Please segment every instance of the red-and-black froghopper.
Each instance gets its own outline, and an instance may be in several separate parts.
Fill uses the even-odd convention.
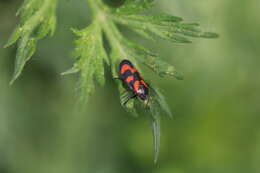
[[[129,97],[124,104],[125,104],[131,99],[137,97],[139,97],[141,100],[146,101],[149,99],[149,88],[148,84],[144,81],[140,74],[137,70],[129,60],[122,60],[119,65],[119,78],[123,83],[126,88],[133,93],[133,96]]]

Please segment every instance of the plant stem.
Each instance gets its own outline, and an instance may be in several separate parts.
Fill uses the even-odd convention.
[[[124,49],[125,48],[121,45],[121,41],[123,38],[121,34],[118,29],[112,21],[112,20],[106,12],[106,10],[108,10],[105,4],[100,0],[88,0],[90,7],[91,7],[94,19],[95,20],[96,20],[104,32],[110,42],[112,49],[115,49],[120,52],[120,55],[125,58],[128,56]]]

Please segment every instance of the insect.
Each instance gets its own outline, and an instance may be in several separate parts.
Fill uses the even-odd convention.
[[[118,79],[122,81],[125,88],[133,93],[133,95],[127,98],[125,102],[123,104],[125,105],[129,100],[137,97],[144,101],[148,101],[149,97],[149,87],[148,85],[143,79],[137,70],[129,60],[122,60],[120,64],[119,65],[119,74],[120,74]]]

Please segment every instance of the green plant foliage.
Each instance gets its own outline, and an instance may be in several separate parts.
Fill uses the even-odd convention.
[[[105,81],[104,74],[104,62],[110,63],[103,47],[102,33],[101,29],[97,23],[94,23],[85,29],[81,30],[72,30],[79,38],[76,42],[76,47],[74,52],[74,56],[76,59],[74,66],[69,70],[62,74],[69,74],[73,73],[80,72],[80,81],[81,99],[82,101],[86,100],[89,95],[93,93],[95,86],[95,81],[101,85],[104,85]]]
[[[74,52],[75,62],[72,68],[62,74],[67,74],[79,72],[81,76],[79,80],[81,93],[81,101],[85,102],[94,91],[96,83],[103,86],[105,82],[104,73],[104,64],[106,62],[111,67],[112,75],[117,78],[118,74],[118,64],[124,59],[129,59],[142,74],[139,64],[142,63],[161,77],[168,76],[172,76],[178,79],[183,79],[183,75],[175,69],[175,67],[165,62],[155,53],[125,38],[118,29],[117,24],[125,25],[142,36],[152,40],[159,38],[176,43],[191,43],[190,37],[211,38],[215,38],[219,36],[215,33],[207,32],[202,31],[197,23],[184,23],[182,18],[167,14],[151,15],[138,14],[151,8],[154,4],[154,0],[126,0],[124,4],[118,8],[111,8],[105,5],[102,0],[88,0],[93,17],[92,24],[84,29],[80,30],[72,30],[79,38],[76,42],[76,46]],[[19,76],[25,64],[35,52],[36,42],[48,34],[52,34],[55,29],[55,16],[56,0],[26,0],[18,13],[21,17],[21,22],[6,45],[8,46],[14,43],[18,40],[18,48],[14,76],[11,83]],[[154,86],[150,83],[149,100],[144,102],[137,99],[132,99],[125,106],[124,103],[127,97],[131,96],[131,92],[125,90],[121,81],[117,81],[120,94],[121,104],[126,111],[137,117],[141,109],[149,115],[152,121],[153,136],[154,142],[154,161],[157,162],[160,144],[160,117],[162,113],[172,117],[171,112],[161,92]],[[104,42],[103,38],[104,34],[107,39],[111,49],[109,56],[103,46]]]
[[[153,5],[154,0],[126,0],[122,6],[118,8],[114,9],[115,12],[123,14],[130,14],[146,10],[152,8],[154,4]]]
[[[165,62],[160,60],[161,58],[156,54],[147,49],[144,48],[134,43],[127,40],[124,40],[123,45],[125,46],[125,50],[127,50],[127,51],[132,58],[138,57],[137,60],[145,65],[156,73],[160,76],[162,77],[166,75],[170,75],[175,77],[177,79],[182,80],[183,78],[183,74],[177,71],[176,71],[175,67]]]
[[[135,13],[141,12],[150,8],[153,6],[153,0],[128,0],[120,7],[115,9],[111,9],[103,4],[102,1],[89,0],[89,3],[92,9],[94,20],[97,21],[108,39],[111,49],[110,59],[111,69],[113,76],[118,77],[118,65],[122,59],[130,59],[140,72],[141,70],[138,66],[139,62],[145,65],[160,76],[173,76],[177,79],[183,79],[182,73],[176,71],[175,67],[163,61],[158,55],[143,47],[124,38],[118,29],[116,23],[122,24],[127,26],[134,31],[143,36],[150,39],[153,39],[157,37],[177,43],[191,43],[191,40],[187,37],[217,38],[218,34],[202,31],[198,28],[199,24],[189,23],[184,23],[182,18],[166,14],[152,15],[139,15]],[[118,81],[119,91],[121,94],[121,104],[127,112],[131,113],[134,117],[138,116],[139,106],[143,104],[142,108],[151,116],[154,141],[154,160],[156,163],[159,154],[160,134],[160,115],[164,113],[171,117],[171,113],[163,96],[157,88],[150,86],[150,97],[148,102],[142,102],[136,99],[131,100],[124,106],[125,98],[131,96],[131,92],[125,92],[125,90],[122,86],[122,82]]]
[[[154,86],[151,86],[150,84],[150,94],[148,110],[151,115],[151,120],[153,136],[154,152],[154,161],[156,164],[159,155],[160,143],[160,115],[163,114],[167,115],[170,118],[172,118],[172,114],[167,103],[164,98],[164,97],[159,90],[159,89]]]
[[[120,14],[118,15],[114,15],[113,18],[116,22],[129,26],[129,27],[146,33],[151,35],[150,37],[154,36],[177,43],[191,43],[191,41],[187,38],[183,36],[187,36],[194,37],[209,38],[215,38],[219,36],[216,33],[206,32],[201,31],[198,27],[199,26],[198,24],[190,23],[182,23],[182,18],[165,14],[155,15],[151,16],[141,15],[124,15]]]
[[[34,53],[36,49],[36,44],[39,39],[41,39],[49,34],[53,35],[56,25],[56,15],[55,13],[57,0],[25,0],[23,4],[16,14],[20,16],[20,23],[15,30],[11,36],[5,47],[8,47],[16,42],[18,43],[17,54],[16,53],[15,67],[13,77],[10,83],[12,84],[20,75],[27,61],[31,58]]]

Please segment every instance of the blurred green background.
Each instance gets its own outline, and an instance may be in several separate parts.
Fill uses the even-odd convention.
[[[199,22],[205,30],[219,33],[222,37],[213,40],[195,39],[193,44],[185,45],[177,45],[164,41],[149,42],[135,36],[127,30],[122,30],[125,34],[161,54],[164,59],[174,65],[185,74],[185,81],[180,81],[170,78],[161,79],[154,74],[147,70],[145,75],[162,89],[174,115],[172,120],[163,117],[162,124],[161,151],[158,165],[153,165],[152,135],[149,122],[145,114],[137,119],[132,117],[121,108],[116,85],[108,74],[106,88],[99,88],[86,106],[86,112],[78,113],[75,104],[78,98],[75,88],[77,81],[77,75],[64,77],[59,74],[71,67],[73,60],[69,57],[74,47],[73,41],[76,37],[71,33],[70,28],[83,28],[90,23],[89,11],[85,1],[77,0],[60,0],[58,8],[58,27],[54,37],[45,39],[39,42],[37,51],[26,67],[22,75],[12,87],[8,85],[12,75],[16,46],[3,50],[5,43],[18,22],[15,12],[21,4],[22,0],[0,0],[0,173],[69,173],[74,172],[83,173],[192,173],[260,173],[260,167],[260,105],[260,82],[259,78],[260,70],[260,48],[260,21],[260,0],[238,0],[234,1],[220,0],[157,0],[155,11],[168,13],[183,17],[187,22]]]

